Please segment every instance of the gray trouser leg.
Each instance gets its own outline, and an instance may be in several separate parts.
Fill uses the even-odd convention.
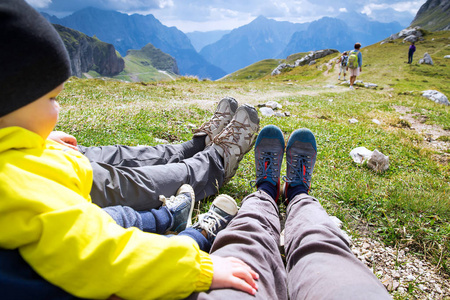
[[[288,287],[290,299],[375,299],[391,299],[385,288],[369,269],[354,256],[340,230],[329,217],[318,201],[314,198],[305,194],[301,194],[295,197],[288,206],[285,230],[285,250],[287,257]]]
[[[252,267],[260,275],[260,279],[257,281],[259,289],[255,297],[246,293],[232,289],[223,289],[213,290],[206,293],[194,293],[187,299],[281,299],[279,300],[287,299],[286,278],[286,274],[279,250],[278,246],[279,242],[280,224],[277,207],[273,200],[264,192],[258,191],[244,198],[241,208],[237,215],[224,230],[219,233],[214,242],[211,253],[222,257],[234,256],[242,260]]]
[[[222,158],[214,148],[209,147],[189,158],[185,158],[183,154],[183,144],[178,145],[162,145],[154,147],[135,147],[117,146],[95,147],[79,147],[81,152],[91,161],[94,179],[91,195],[93,202],[101,207],[117,205],[129,206],[136,210],[145,210],[160,207],[159,195],[169,196],[174,195],[180,186],[186,183],[191,185],[195,191],[196,199],[200,200],[216,193],[223,184],[224,172]]]

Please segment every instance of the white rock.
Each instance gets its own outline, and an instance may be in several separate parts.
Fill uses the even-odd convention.
[[[434,64],[432,59],[430,55],[427,53],[425,53],[423,58],[419,60],[418,64],[427,64],[432,65]]]
[[[414,281],[416,279],[413,275],[409,274],[409,276],[408,274],[406,278],[407,280],[408,281]]]
[[[443,58],[450,59],[450,55],[445,55],[447,56],[443,56],[445,57]]]
[[[277,117],[285,117],[285,114],[282,112],[275,112],[274,116],[275,115]]]
[[[351,119],[349,119],[349,123],[353,124],[358,122],[358,120],[353,118]]]
[[[333,103],[333,99],[332,99],[327,100],[331,103],[332,101]]]
[[[272,108],[266,107],[262,107],[261,106],[260,111],[263,116],[273,116],[275,113]]]
[[[166,140],[158,138],[154,138],[155,142],[157,142],[159,144],[167,144],[170,143]]]
[[[382,123],[380,121],[376,119],[372,119],[372,122],[379,125]]]
[[[423,94],[421,95],[437,103],[445,105],[450,105],[448,98],[442,93],[438,91],[434,90],[427,90],[422,92]]]
[[[364,147],[360,147],[353,149],[350,153],[350,155],[352,158],[354,162],[362,164],[365,160],[368,160],[372,154],[372,151],[371,151]]]
[[[366,83],[364,86],[367,88],[374,88],[378,87],[378,85],[373,83]]]
[[[269,101],[264,105],[267,107],[274,109],[281,109],[282,107],[282,105],[281,105],[275,101]]]

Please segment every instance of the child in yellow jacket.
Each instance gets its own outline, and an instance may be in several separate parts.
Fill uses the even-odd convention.
[[[92,184],[92,170],[89,162],[82,154],[47,139],[58,119],[59,106],[55,99],[63,88],[63,83],[70,75],[70,65],[64,45],[56,31],[43,17],[22,0],[1,0],[0,5],[0,22],[2,41],[0,57],[0,192],[0,249],[18,249],[21,256],[34,270],[48,282],[77,297],[95,299],[105,299],[113,295],[126,299],[183,298],[195,291],[226,287],[236,288],[254,294],[257,288],[255,280],[259,276],[243,262],[237,259],[212,256],[200,250],[192,238],[180,236],[169,238],[155,234],[144,233],[136,228],[122,228],[110,216],[92,202],[89,194]]]

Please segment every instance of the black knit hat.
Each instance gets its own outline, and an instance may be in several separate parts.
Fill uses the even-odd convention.
[[[38,99],[53,90],[69,78],[71,74],[69,58],[63,42],[54,27],[41,15],[23,0],[0,0],[0,117],[16,110]]]

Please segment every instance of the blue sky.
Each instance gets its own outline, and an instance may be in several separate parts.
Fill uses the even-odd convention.
[[[411,22],[420,7],[426,0],[320,0],[191,0],[25,0],[38,10],[60,17],[66,16],[80,9],[90,6],[103,9],[114,10],[129,14],[136,13],[145,15],[152,14],[166,26],[175,26],[184,32],[222,30],[230,30],[249,23],[260,15],[280,21],[289,21],[295,23],[311,22],[325,16],[335,17],[340,13],[353,10],[367,15],[375,20],[383,22],[397,21],[408,24]]]

